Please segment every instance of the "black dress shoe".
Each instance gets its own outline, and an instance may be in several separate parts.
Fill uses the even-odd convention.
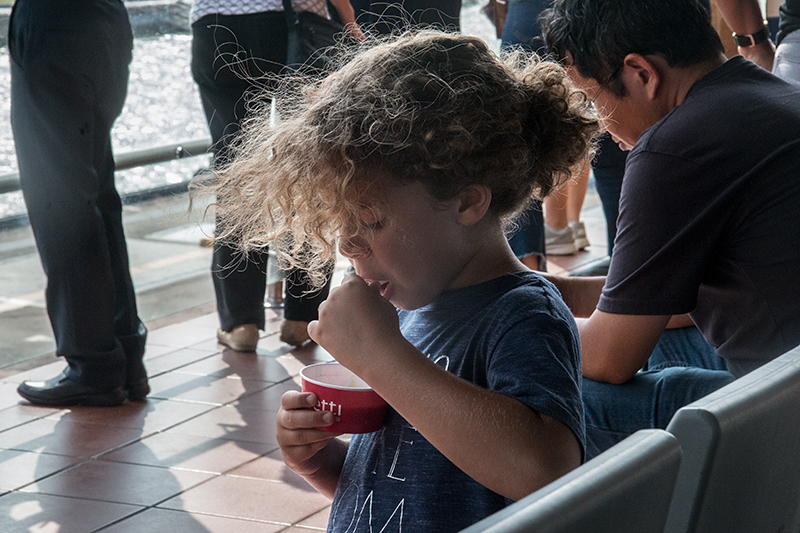
[[[129,379],[126,384],[127,392],[127,396],[130,401],[135,402],[145,401],[147,395],[151,392],[146,374],[144,377],[134,381]]]
[[[126,381],[125,388],[127,392],[128,400],[136,402],[145,401],[150,391],[147,374],[143,361],[147,335],[147,329],[140,320],[137,332],[133,334],[119,337],[126,359]]]
[[[28,401],[36,405],[56,407],[64,407],[80,405],[91,406],[117,406],[123,403],[127,396],[126,391],[121,387],[109,388],[98,388],[86,386],[71,380],[67,368],[60,375],[45,381],[24,381],[17,389],[19,394]]]

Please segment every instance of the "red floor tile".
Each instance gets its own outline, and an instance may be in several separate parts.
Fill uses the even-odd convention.
[[[226,475],[231,476],[253,478],[285,483],[294,487],[307,490],[309,487],[308,483],[299,475],[291,471],[283,462],[280,450],[276,450],[266,455],[256,459],[230,471]]]
[[[283,394],[289,390],[293,390],[297,391],[301,390],[301,385],[292,379],[285,382],[273,385],[263,390],[243,398],[231,404],[235,407],[243,409],[255,409],[269,411],[276,413],[280,407],[280,401]]]
[[[145,402],[128,402],[116,408],[97,408],[79,407],[63,410],[47,416],[48,419],[91,424],[101,424],[106,426],[139,429],[143,436],[166,429],[193,417],[213,409],[214,406],[201,404],[167,400],[149,399]]]
[[[78,457],[88,458],[136,440],[142,436],[142,430],[122,428],[92,424],[85,424],[60,420],[38,419],[0,433],[0,448],[32,451]]]
[[[0,450],[0,490],[15,490],[83,461],[83,459],[72,457],[24,451],[8,450]]]
[[[251,442],[273,446],[273,450],[278,447],[275,438],[275,419],[274,414],[262,410],[238,408],[233,406],[223,406],[208,412],[169,429],[165,433],[201,436],[211,438],[219,438],[243,442]]]
[[[215,477],[211,474],[140,465],[118,463],[100,460],[92,460],[73,467],[40,481],[24,490],[28,492],[34,492],[108,502],[150,506],[181,493],[187,489]]]
[[[62,372],[66,365],[65,361],[60,358],[51,363],[40,366],[27,371],[12,375],[3,379],[3,382],[20,384],[19,383],[27,380],[38,381],[49,379],[56,376]],[[22,400],[18,396],[16,400]],[[5,394],[2,398],[5,399]]]
[[[18,382],[13,382],[7,381],[5,382],[0,382],[0,408],[15,404],[23,400],[22,399],[17,392]]]
[[[330,506],[304,520],[300,521],[297,525],[306,528],[318,529],[324,532],[327,528],[328,520],[330,513]],[[302,531],[299,527],[297,528],[293,528],[287,531],[297,530]]]
[[[153,358],[159,357],[177,350],[178,348],[171,346],[156,345],[149,343],[146,345],[144,357],[145,362]]]
[[[266,311],[266,320],[265,329],[264,333],[268,335],[279,332],[282,321],[282,308],[267,308]]]
[[[202,341],[188,345],[186,348],[197,350],[205,350],[221,352],[225,347],[217,342],[216,335],[212,338]]]
[[[150,379],[151,392],[148,398],[157,399],[169,399],[190,401],[215,405],[221,405],[233,402],[244,396],[263,390],[269,386],[267,382],[198,375],[184,374],[176,372],[169,372]]]
[[[310,517],[330,505],[330,501],[309,486],[305,488],[297,488],[286,484],[256,479],[221,476],[185,492],[180,496],[160,504],[159,508],[199,512],[236,518],[246,518],[291,525]]]
[[[299,368],[306,365],[333,360],[333,357],[321,347],[313,343],[309,342],[300,347],[294,348],[291,352],[281,359],[294,359],[299,371]]]
[[[229,518],[177,511],[157,509],[149,509],[141,513],[126,519],[103,530],[103,533],[140,533],[147,532],[170,533],[275,533],[286,530],[284,526],[261,522]],[[313,533],[313,531],[305,530],[305,533]]]
[[[211,332],[215,332],[219,325],[219,321],[217,315],[214,313],[207,313],[185,321],[184,324],[188,326],[204,328]]]
[[[244,445],[236,441],[165,432],[156,434],[110,453],[102,456],[102,460],[175,468],[221,474],[246,464],[273,450],[275,446],[249,442]]]
[[[219,355],[202,360],[179,368],[175,372],[216,377],[228,377],[246,380],[255,380],[273,383],[281,382],[291,376],[276,358],[253,353],[243,353],[230,350],[225,350]]]
[[[84,533],[89,532],[139,511],[141,507],[40,494],[14,492],[0,497],[0,531],[11,533],[22,532],[49,533]]]
[[[152,331],[148,332],[147,343],[155,345],[182,347],[190,346],[205,340],[215,338],[215,330],[208,328],[191,325],[181,322],[176,324],[171,325]]]
[[[145,364],[148,374],[151,378],[160,374],[178,369],[184,366],[192,364],[206,359],[219,357],[219,350],[198,350],[186,348],[176,349],[172,348],[168,353],[145,359]]]
[[[0,406],[11,405],[1,410],[0,411],[0,432],[31,421],[58,413],[60,409],[39,407],[24,403],[2,403]]]

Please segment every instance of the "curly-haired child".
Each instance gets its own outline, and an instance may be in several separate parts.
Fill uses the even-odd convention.
[[[266,115],[248,124],[234,162],[218,176],[219,212],[232,232],[227,236],[248,250],[274,241],[286,260],[311,272],[334,257],[336,243],[355,269],[320,307],[320,318],[308,327],[310,337],[379,393],[391,406],[382,430],[353,437],[349,443],[319,428],[332,424],[332,413],[312,410],[317,398],[311,393],[287,392],[277,416],[277,437],[286,464],[333,501],[328,531],[458,531],[550,482],[581,464],[584,436],[578,335],[573,317],[552,285],[517,261],[505,239],[506,224],[533,196],[544,197],[590,156],[598,124],[585,95],[573,88],[561,66],[516,54],[501,59],[477,38],[426,30],[367,44],[345,57],[336,71],[294,93],[300,97],[287,104],[289,118],[270,129]]]

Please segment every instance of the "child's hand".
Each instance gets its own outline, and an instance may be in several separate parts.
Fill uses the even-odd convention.
[[[303,476],[314,476],[324,467],[322,450],[340,434],[323,431],[315,428],[328,426],[334,422],[332,413],[325,411],[314,411],[313,407],[317,401],[317,397],[312,393],[305,393],[294,391],[288,391],[281,397],[281,407],[276,418],[276,438],[281,450],[284,462],[293,471]]]
[[[378,364],[381,358],[375,357],[385,351],[387,347],[398,341],[406,342],[399,331],[399,322],[396,309],[380,295],[380,286],[376,281],[368,284],[359,276],[352,274],[346,277],[340,286],[331,291],[330,296],[319,308],[319,320],[311,322],[308,327],[309,337],[332,355],[338,361],[358,374],[362,365],[371,363]]]

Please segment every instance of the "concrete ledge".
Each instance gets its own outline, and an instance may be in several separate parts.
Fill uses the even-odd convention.
[[[187,33],[191,31],[189,20],[191,2],[187,0],[130,0],[125,3],[132,25],[134,36],[139,37],[175,33]]]
[[[189,15],[191,7],[191,0],[129,0],[125,2],[128,12],[135,37],[144,37],[165,34],[190,32]],[[0,47],[7,46],[8,22],[12,7],[0,7]]]
[[[0,47],[4,47],[7,45],[8,29],[8,20],[10,16],[11,11],[11,7],[4,7],[0,7]]]

